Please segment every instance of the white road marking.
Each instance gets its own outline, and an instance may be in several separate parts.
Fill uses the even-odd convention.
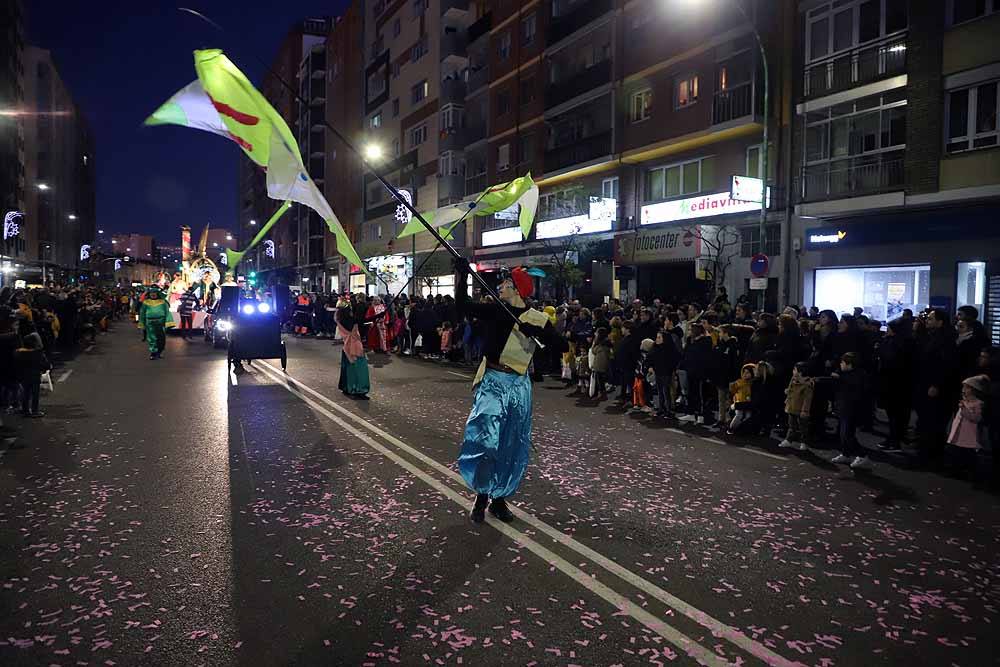
[[[69,369],[60,377],[56,380],[57,383],[61,383],[65,381],[71,376],[74,371],[74,369]]]
[[[452,371],[445,371],[449,374],[453,375],[467,379],[473,379],[473,376],[465,374]]]
[[[489,517],[486,523],[530,551],[547,563],[558,569],[579,584],[635,619],[702,664],[721,667],[730,665],[729,661],[704,647],[622,595],[613,590],[516,529]],[[370,447],[392,461],[465,510],[468,504],[467,498],[401,456],[376,441],[368,435],[331,412],[296,388],[301,388],[311,393],[316,392],[296,381],[287,381],[283,378],[267,373],[310,407],[340,426]],[[518,516],[527,516],[522,512],[518,512]]]
[[[96,345],[92,344],[87,347],[84,350],[85,353],[89,353],[95,346]]]
[[[789,461],[789,458],[759,450],[750,448],[742,448],[747,452],[777,460],[782,461]]]
[[[511,508],[518,518],[640,590],[708,629],[716,636],[723,638],[774,667],[794,667],[802,664],[787,659],[742,633],[738,629],[723,623],[577,541],[522,510]],[[434,470],[464,486],[464,480],[454,471],[359,416],[297,380],[289,377],[267,362],[260,362],[268,375],[282,384],[292,393],[303,397],[293,386],[302,390],[409,454]],[[463,509],[467,503],[467,498],[458,495]],[[518,535],[523,534],[503,524],[503,527]],[[686,432],[675,429],[667,429],[682,433]]]

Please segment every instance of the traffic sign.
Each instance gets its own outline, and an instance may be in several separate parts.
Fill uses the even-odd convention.
[[[769,258],[766,254],[758,253],[751,258],[750,266],[750,270],[753,276],[760,278],[766,276],[769,270]]]
[[[768,286],[768,278],[751,278],[749,281],[749,285],[750,289],[755,291],[766,290]]]

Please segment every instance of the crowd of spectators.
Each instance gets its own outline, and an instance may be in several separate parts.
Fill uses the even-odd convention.
[[[629,410],[648,412],[658,418],[738,435],[777,436],[782,448],[808,449],[829,443],[840,452],[831,460],[859,469],[872,467],[871,450],[858,442],[857,432],[875,433],[876,414],[887,422],[885,436],[876,448],[888,454],[910,453],[920,464],[979,479],[997,474],[997,458],[991,454],[1000,436],[1000,349],[991,347],[977,309],[964,305],[956,314],[933,308],[917,314],[908,309],[890,323],[873,320],[859,307],[848,313],[790,306],[777,313],[758,312],[742,298],[733,306],[724,291],[711,304],[681,303],[658,299],[625,303],[614,299],[592,310],[574,302],[540,301],[530,304],[546,313],[571,346],[565,355],[537,351],[531,371],[536,380],[547,374],[562,379],[585,406],[613,399]],[[373,350],[472,365],[479,363],[482,332],[476,320],[460,317],[451,295],[402,298],[374,315],[383,318],[391,338],[385,350],[366,336]],[[351,296],[360,321],[373,319],[373,298],[357,295]],[[330,317],[323,305],[311,311],[316,334],[331,331],[321,323]]]

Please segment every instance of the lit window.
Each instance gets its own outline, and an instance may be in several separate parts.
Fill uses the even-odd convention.
[[[416,147],[425,142],[427,138],[427,128],[426,124],[423,124],[410,130],[411,147]]]
[[[678,78],[675,84],[675,92],[676,108],[682,108],[688,106],[697,102],[699,91],[699,79],[697,75],[691,75],[682,78]]]
[[[631,100],[631,122],[636,123],[647,119],[651,117],[653,92],[652,89],[645,89],[632,94]]]
[[[414,85],[411,89],[411,103],[416,104],[425,99],[429,93],[429,84],[427,80],[424,80]]]

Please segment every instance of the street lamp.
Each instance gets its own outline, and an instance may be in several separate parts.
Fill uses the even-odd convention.
[[[382,156],[383,151],[380,145],[371,142],[364,147],[364,151],[365,159],[369,161],[378,161]]]
[[[69,214],[68,217],[69,220],[74,221],[78,218],[77,217],[75,214]]]
[[[103,229],[99,229],[98,232],[100,234],[104,234],[104,230]]]
[[[254,226],[258,225],[257,224],[256,220],[252,219],[249,221],[249,225]]]
[[[49,187],[46,183],[43,182],[37,183],[37,189],[41,191],[46,191],[50,188]]]

